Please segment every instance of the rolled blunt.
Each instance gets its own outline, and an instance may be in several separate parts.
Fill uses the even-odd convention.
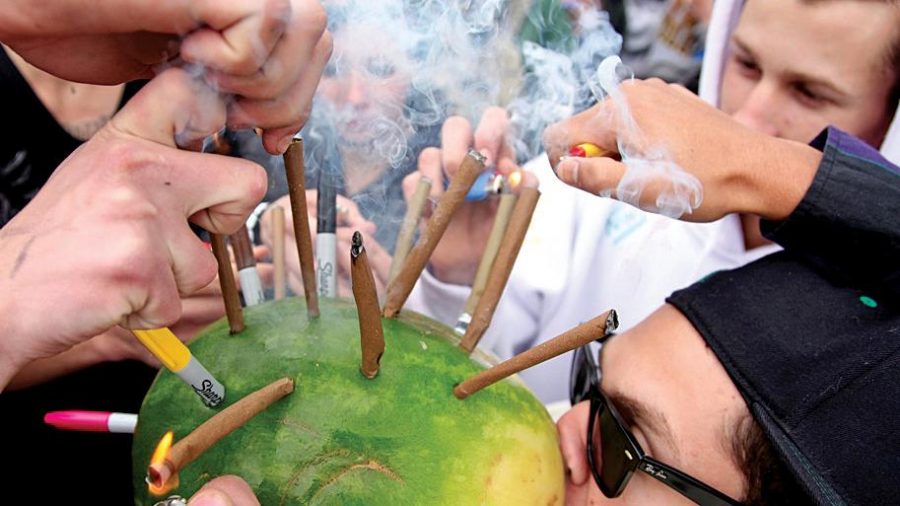
[[[242,226],[233,234],[229,235],[229,240],[232,246],[238,270],[238,274],[241,282],[241,291],[244,297],[244,301],[247,306],[254,306],[260,304],[265,301],[265,298],[260,277],[256,267],[256,261],[253,252],[253,247],[250,236],[249,231],[246,226]]]
[[[210,234],[213,252],[218,262],[218,273],[228,321],[231,335],[243,331],[245,327],[240,300],[232,269],[229,255],[225,242],[225,236],[218,234]]]
[[[540,195],[539,189],[532,187],[525,187],[519,195],[500,245],[483,293],[478,301],[470,322],[460,343],[460,347],[470,354],[474,350],[490,323],[513,267],[522,244]]]
[[[360,369],[363,375],[370,379],[374,378],[379,371],[381,358],[385,348],[381,316],[379,308],[374,277],[369,265],[361,234],[357,231],[352,235],[351,258],[351,275],[352,289],[357,308],[360,329],[362,357]]]
[[[316,287],[315,268],[305,189],[303,142],[302,138],[294,137],[284,155],[284,159],[289,191],[295,236],[297,243],[307,309],[309,318],[317,318],[320,314]]]
[[[150,484],[157,489],[164,489],[164,485],[185,466],[197,458],[206,450],[236,429],[242,426],[252,418],[266,409],[275,402],[294,391],[294,379],[284,377],[246,396],[214,415],[172,446],[167,456],[162,463],[152,463],[148,469],[148,479]]]
[[[398,314],[446,229],[456,209],[463,203],[468,192],[476,179],[484,171],[485,157],[476,151],[470,149],[429,220],[419,241],[409,253],[395,279],[389,283],[383,312],[385,317],[393,317]]]
[[[396,243],[393,257],[388,279],[389,283],[393,281],[399,273],[412,246],[417,226],[423,214],[424,208],[428,198],[432,184],[432,182],[430,178],[424,176],[419,179],[414,193],[411,199],[408,203],[407,208]]]
[[[581,324],[533,348],[477,374],[454,387],[453,393],[459,399],[464,399],[480,390],[516,373],[575,349],[613,332],[618,326],[618,318],[615,310],[610,310],[587,322]]]
[[[285,253],[285,241],[284,237],[285,229],[285,220],[284,209],[280,206],[276,206],[272,209],[273,243],[274,283],[274,297],[276,301],[284,298],[286,294],[286,276]]]
[[[485,289],[487,281],[498,252],[500,244],[509,222],[516,200],[516,196],[510,193],[505,193],[500,196],[500,200],[489,236],[473,282],[470,294],[466,302],[463,313],[459,318],[454,330],[459,334],[465,334],[472,316]]]

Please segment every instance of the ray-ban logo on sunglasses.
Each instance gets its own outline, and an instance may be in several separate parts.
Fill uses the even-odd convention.
[[[664,470],[655,466],[652,464],[644,462],[642,463],[644,471],[651,475],[664,480],[668,480],[668,477]]]

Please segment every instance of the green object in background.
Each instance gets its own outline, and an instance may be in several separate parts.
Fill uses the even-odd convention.
[[[529,41],[537,44],[542,47],[563,52],[571,51],[575,46],[577,41],[573,35],[571,21],[569,15],[562,6],[560,0],[535,0],[531,6],[519,32],[520,42]]]
[[[384,319],[386,349],[377,378],[367,381],[360,372],[359,330],[354,304],[345,300],[320,300],[322,314],[318,320],[308,321],[302,299],[292,298],[244,309],[247,330],[232,337],[224,320],[213,325],[191,344],[192,351],[228,389],[223,407],[281,377],[289,376],[295,379],[295,391],[212,447],[180,472],[180,487],[171,492],[188,498],[209,479],[224,474],[237,474],[249,482],[264,505],[296,504],[373,505],[432,504],[562,504],[564,475],[554,424],[540,402],[519,381],[505,380],[461,402],[452,395],[453,385],[484,368],[458,349],[452,330],[422,316],[406,311],[396,320]],[[150,455],[165,431],[173,429],[176,442],[213,414],[177,377],[165,370],[158,376],[141,409],[133,450],[136,504],[151,505],[160,499],[149,496],[144,479]]]
[[[877,308],[878,304],[877,301],[867,296],[860,296],[859,299],[861,303],[870,308]]]

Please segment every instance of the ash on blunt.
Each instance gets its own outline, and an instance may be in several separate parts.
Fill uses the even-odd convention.
[[[486,158],[475,150],[469,150],[459,170],[451,180],[448,189],[439,202],[422,235],[419,242],[410,252],[397,276],[387,287],[387,295],[383,310],[384,317],[396,317],[411,292],[416,281],[424,270],[429,258],[441,239],[455,212],[462,204],[477,177],[483,172]]]
[[[360,370],[365,377],[372,379],[378,374],[381,359],[385,349],[384,334],[373,274],[369,265],[368,258],[361,234],[357,230],[352,237],[352,245],[350,249],[352,286],[358,314],[361,342],[362,357]]]
[[[618,328],[618,316],[615,310],[609,310],[604,313],[563,333],[556,337],[477,374],[454,386],[453,392],[454,396],[461,400],[505,378],[565,353],[572,351],[593,341],[602,341],[610,336]]]

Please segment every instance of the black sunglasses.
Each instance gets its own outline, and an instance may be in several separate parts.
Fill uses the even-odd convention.
[[[644,452],[617,410],[601,390],[599,369],[587,345],[575,350],[570,377],[570,400],[573,405],[590,398],[590,416],[587,431],[587,455],[592,474],[600,489],[606,497],[613,498],[621,495],[635,470],[640,470],[665,484],[696,503],[704,506],[741,505],[727,495],[680,471],[654,459]],[[611,334],[596,341],[605,341]]]

